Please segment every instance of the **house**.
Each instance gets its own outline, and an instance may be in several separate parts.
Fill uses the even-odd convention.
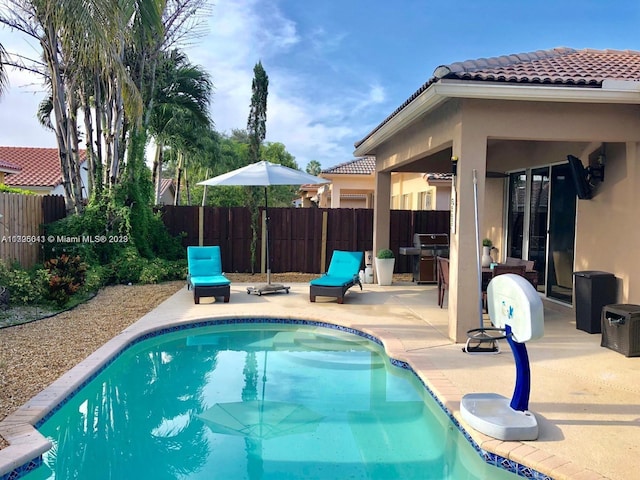
[[[416,173],[398,172],[391,175],[391,209],[418,210],[450,210],[450,205],[452,178],[451,174],[447,173]]]
[[[162,178],[161,180],[159,202],[158,200],[158,205],[174,205],[175,201],[175,184],[173,179],[167,178]]]
[[[302,190],[302,206],[310,206],[311,201],[315,202],[317,206],[324,208],[373,208],[373,202],[375,190],[375,157],[369,156],[350,160],[322,171],[318,176],[331,180],[331,184],[311,186],[305,186]],[[448,210],[450,204],[451,178],[449,174],[400,173],[392,174],[391,209],[420,210]]]
[[[389,245],[389,199],[392,195],[392,174],[398,172],[424,172],[451,173],[456,165],[455,190],[450,241],[449,337],[460,343],[466,340],[466,331],[478,327],[478,301],[470,292],[478,291],[475,220],[476,189],[481,239],[488,236],[498,248],[498,261],[510,256],[533,260],[539,275],[539,294],[570,309],[576,305],[573,272],[594,270],[613,273],[617,279],[616,303],[640,303],[640,262],[637,245],[640,234],[637,209],[640,198],[640,52],[628,51],[557,48],[535,52],[465,61],[437,67],[431,78],[368,134],[355,144],[355,156],[376,156],[376,196],[374,200],[374,251]],[[585,167],[569,162],[572,155]],[[576,185],[584,191],[578,199]]]
[[[18,166],[20,170],[7,174],[4,178],[4,183],[9,186],[31,191],[41,194],[64,195],[60,160],[57,148],[17,147],[0,146],[0,164],[7,163]],[[83,185],[83,194],[87,197],[87,171],[84,167],[85,161],[85,153],[83,149],[80,155],[81,160],[80,173]]]
[[[317,203],[319,207],[326,208],[372,208],[375,182],[375,160],[372,156],[354,159],[321,171],[319,177],[331,180],[330,184],[321,185],[317,192]]]

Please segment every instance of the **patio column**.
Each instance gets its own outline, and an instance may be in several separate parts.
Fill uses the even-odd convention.
[[[480,232],[484,231],[482,227],[486,165],[487,138],[470,126],[458,124],[455,128],[452,151],[454,156],[458,158],[456,185],[457,193],[455,234],[452,228],[450,235],[450,280],[448,310],[449,320],[449,337],[457,343],[464,343],[467,338],[467,330],[480,327],[480,318],[478,286],[478,262],[476,250],[479,246],[476,242],[473,171],[477,170],[478,197],[480,228]]]
[[[375,257],[378,250],[389,247],[390,225],[390,205],[391,183],[391,174],[388,172],[376,172],[375,181],[375,190],[373,206],[374,210],[373,229],[373,253]],[[374,272],[376,276],[378,272]]]
[[[332,189],[331,204],[331,208],[340,208],[341,187],[336,183],[338,182],[333,181],[331,188]]]

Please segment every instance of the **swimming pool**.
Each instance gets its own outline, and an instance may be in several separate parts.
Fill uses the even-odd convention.
[[[374,338],[312,323],[246,323],[201,326],[157,335],[135,343],[37,427],[55,446],[44,455],[44,464],[24,477],[28,479],[105,478],[233,479],[237,478],[292,479],[307,478],[498,479],[517,478],[511,473],[486,464],[408,367],[389,360]]]

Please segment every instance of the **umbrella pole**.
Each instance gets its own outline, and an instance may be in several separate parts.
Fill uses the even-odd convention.
[[[267,190],[268,186],[265,186],[265,236],[266,264],[267,283],[261,286],[255,287],[247,287],[247,293],[261,295],[265,293],[272,293],[282,291],[289,293],[290,287],[279,284],[272,284],[271,281],[270,256],[270,245],[269,224],[268,203]]]
[[[463,352],[471,354],[495,354],[500,353],[498,338],[493,336],[489,332],[496,329],[484,327],[483,311],[482,278],[482,271],[480,250],[479,211],[478,199],[477,170],[473,168],[473,182],[475,217],[476,253],[476,260],[478,280],[478,300],[479,328],[470,330],[467,333],[468,338],[464,348]]]
[[[266,242],[266,266],[267,284],[270,285],[271,283],[270,257],[269,232],[269,223],[268,202],[267,185],[264,189],[265,203],[265,223],[266,229],[265,233],[266,239],[265,244]]]

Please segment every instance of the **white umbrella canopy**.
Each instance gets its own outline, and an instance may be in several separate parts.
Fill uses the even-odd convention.
[[[289,287],[271,283],[270,277],[269,242],[267,186],[280,185],[294,185],[330,183],[330,180],[314,176],[302,171],[266,161],[262,161],[230,171],[221,175],[199,182],[198,185],[211,186],[265,186],[265,210],[267,210],[266,246],[267,284],[259,287],[247,287],[247,293],[261,294],[275,292],[283,290],[289,294]]]
[[[329,180],[314,176],[302,171],[266,161],[261,161],[197,183],[198,185],[217,186],[260,186],[283,185],[294,185],[313,184],[330,183]]]

